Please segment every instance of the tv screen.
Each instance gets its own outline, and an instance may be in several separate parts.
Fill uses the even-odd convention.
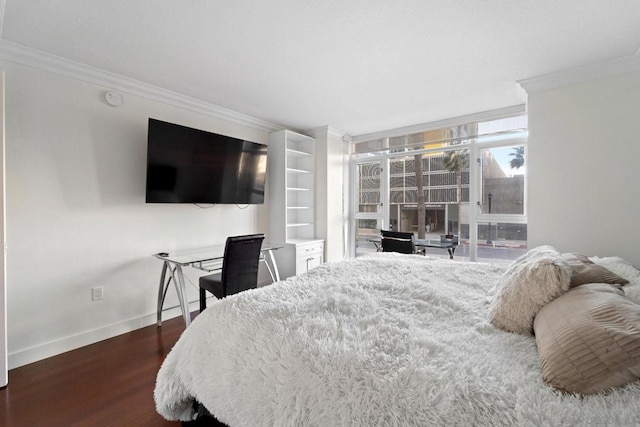
[[[267,146],[248,141],[191,128],[150,118],[148,128],[146,203],[259,204],[264,202],[267,156]]]

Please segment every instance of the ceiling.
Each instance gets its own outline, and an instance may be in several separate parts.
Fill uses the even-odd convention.
[[[4,6],[0,39],[146,83],[292,129],[305,130],[327,125],[354,136],[525,103],[525,95],[516,81],[640,53],[640,1],[634,0],[310,0],[187,0],[0,0]]]

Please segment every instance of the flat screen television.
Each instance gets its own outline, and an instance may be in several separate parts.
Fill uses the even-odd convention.
[[[264,204],[264,196],[267,160],[267,146],[252,142],[149,118],[148,128],[147,170],[146,185],[146,203],[236,204]]]

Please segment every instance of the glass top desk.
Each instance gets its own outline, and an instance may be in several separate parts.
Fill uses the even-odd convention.
[[[435,248],[446,249],[449,255],[449,259],[453,259],[457,243],[451,239],[442,240],[434,239],[415,239],[415,243],[416,247],[429,248]]]
[[[446,249],[449,255],[449,259],[453,259],[456,248],[458,244],[457,240],[451,239],[415,239],[414,243],[416,248],[435,248]],[[374,244],[378,252],[382,252],[381,237],[376,237],[368,239],[368,241]],[[422,253],[426,255],[426,251]]]
[[[153,256],[163,261],[158,291],[157,312],[157,323],[160,327],[162,323],[162,314],[165,297],[172,280],[174,284],[186,327],[190,324],[191,320],[183,271],[183,267],[192,267],[207,272],[221,271],[222,267],[225,245],[219,245],[178,252],[170,254],[166,253],[157,253]],[[264,262],[272,281],[276,282],[280,280],[279,271],[272,251],[282,248],[283,244],[264,241],[262,245],[260,262]]]

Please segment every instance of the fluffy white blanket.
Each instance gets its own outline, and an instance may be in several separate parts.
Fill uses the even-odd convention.
[[[192,399],[202,402],[219,420],[231,426],[394,426],[461,425],[475,426],[522,425],[640,425],[640,386],[638,382],[604,394],[585,397],[563,394],[543,384],[534,338],[498,330],[488,323],[487,292],[506,268],[499,265],[461,262],[387,253],[322,265],[303,276],[294,277],[277,284],[232,296],[211,305],[184,333],[158,372],[155,397],[157,411],[168,419],[190,420]],[[640,286],[640,278],[629,286]]]

